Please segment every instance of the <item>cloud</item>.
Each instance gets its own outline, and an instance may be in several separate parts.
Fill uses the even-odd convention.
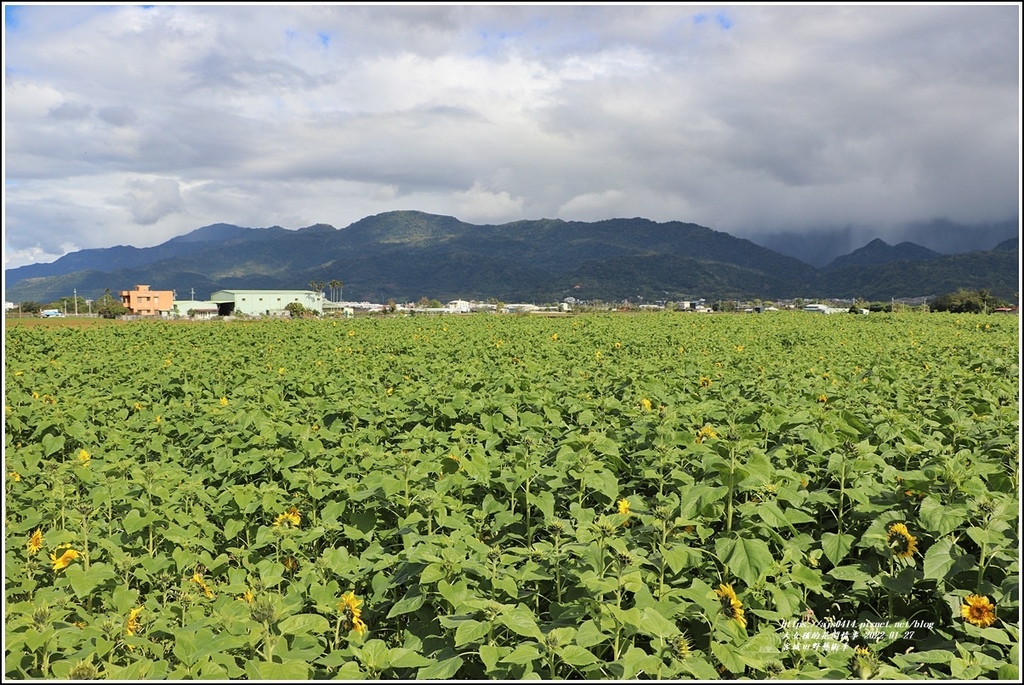
[[[86,104],[66,102],[62,103],[50,109],[49,116],[54,119],[60,121],[71,121],[85,119],[92,113],[92,107]]]
[[[118,106],[110,106],[101,108],[96,114],[99,118],[112,126],[119,127],[125,127],[134,124],[138,118],[135,112],[130,106],[124,105]]]
[[[50,255],[64,243],[96,248],[119,241],[158,241],[214,222],[294,227],[326,222],[339,226],[391,209],[418,209],[487,222],[543,217],[594,220],[618,215],[687,221],[746,235],[782,230],[810,231],[839,226],[886,227],[941,218],[968,223],[1017,219],[1020,205],[1020,7],[1011,5],[488,5],[201,5],[43,5],[5,6],[5,259],[38,243]]]
[[[513,221],[522,216],[523,202],[522,198],[513,198],[507,191],[493,192],[484,187],[477,181],[468,191],[454,194],[457,216],[464,221],[475,222],[483,222],[496,220]]]
[[[112,199],[111,203],[127,207],[135,224],[146,226],[151,225],[170,214],[182,211],[184,206],[178,182],[171,179],[157,179],[152,181],[133,180],[127,183],[129,191],[119,198]]]
[[[624,197],[624,193],[618,190],[611,189],[595,193],[587,193],[573,197],[562,205],[558,210],[558,215],[578,220],[592,220],[596,218],[611,218],[609,211],[614,212],[618,202]]]

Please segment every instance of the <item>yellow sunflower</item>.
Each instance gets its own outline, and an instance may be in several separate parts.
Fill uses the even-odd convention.
[[[66,568],[75,560],[79,558],[80,553],[73,549],[68,549],[58,558],[55,553],[51,553],[50,558],[55,573]]]
[[[991,603],[987,596],[969,595],[964,599],[965,603],[961,607],[961,615],[967,621],[979,627],[984,628],[991,626],[996,620],[995,609],[995,605]]]
[[[139,630],[140,626],[139,616],[143,610],[142,606],[130,609],[130,611],[127,619],[125,631],[126,635],[132,636],[136,635]]]
[[[713,427],[708,424],[699,429],[696,435],[696,441],[699,445],[701,443],[706,439],[713,438],[717,438],[718,436]]]
[[[648,412],[652,410],[652,405],[651,401],[647,398],[642,398],[641,403],[643,410]]]
[[[917,550],[917,541],[915,537],[911,535],[906,525],[902,523],[893,523],[888,528],[887,544],[896,557],[909,560],[913,557]]]
[[[28,554],[32,555],[42,549],[44,543],[41,529],[37,528],[31,536],[27,546]]]
[[[215,598],[209,585],[205,581],[201,572],[195,571],[190,581],[196,584],[207,598],[211,599]]]
[[[879,663],[877,658],[867,647],[858,646],[854,648],[854,653],[849,662],[849,667],[853,674],[860,679],[872,679],[877,676]]]
[[[741,627],[746,628],[747,621],[744,616],[744,610],[733,589],[731,584],[720,584],[720,587],[715,592],[719,598],[723,614],[728,618],[735,620]]]
[[[276,528],[281,526],[299,528],[301,521],[301,516],[295,507],[291,507],[288,511],[278,516],[273,524]]]
[[[674,655],[679,658],[687,658],[691,653],[693,646],[687,634],[685,633],[680,633],[670,640],[670,644]]]
[[[346,621],[348,628],[357,632],[361,635],[366,631],[367,626],[361,619],[361,611],[360,607],[364,601],[357,598],[351,590],[343,595],[338,606],[342,616]]]
[[[712,383],[711,379],[707,377],[701,377],[699,381],[699,387],[704,388],[709,387]]]

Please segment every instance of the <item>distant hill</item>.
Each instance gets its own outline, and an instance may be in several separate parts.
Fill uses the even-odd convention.
[[[962,289],[971,290],[988,289],[993,295],[1014,301],[1018,291],[1019,255],[1017,251],[993,251],[941,256],[931,260],[891,262],[866,268],[854,265],[833,269],[824,274],[828,296],[840,298],[860,297],[869,300],[886,300],[892,297],[919,295],[941,295]]]
[[[863,247],[835,259],[826,266],[825,270],[831,270],[847,266],[872,266],[901,261],[923,261],[938,258],[940,254],[914,243],[904,242],[893,246],[880,239],[876,238]]]
[[[107,272],[122,269],[132,269],[175,257],[183,256],[206,249],[211,245],[239,239],[247,240],[262,240],[280,236],[288,231],[281,227],[259,229],[245,228],[227,224],[219,223],[196,229],[187,234],[173,238],[157,246],[145,248],[126,246],[86,249],[67,254],[50,263],[26,265],[5,271],[5,287],[10,287],[22,280],[64,275],[80,271],[98,270]]]
[[[885,231],[886,240],[892,243],[909,242],[940,254],[962,254],[974,251],[985,251],[994,249],[997,244],[1019,235],[1018,221],[967,224],[952,222],[945,219],[916,223]],[[796,258],[818,268],[824,268],[837,258],[847,254],[879,237],[880,231],[867,227],[849,227],[801,231],[784,231],[768,233],[744,234],[747,238],[764,247]]]
[[[856,296],[882,298],[937,294],[958,288],[986,287],[994,294],[1011,297],[1017,288],[1016,245],[997,252],[940,257],[918,246],[868,244],[825,271],[747,240],[691,223],[619,218],[589,223],[538,218],[497,225],[474,225],[453,218],[414,211],[394,211],[366,217],[341,230],[323,223],[296,230],[213,224],[150,248],[120,247],[79,251],[49,264],[22,267],[5,272],[7,300],[50,302],[73,291],[89,299],[144,283],[159,289],[174,289],[180,298],[206,299],[214,290],[229,288],[308,288],[311,281],[342,280],[345,300],[406,301],[428,298],[552,302],[566,298],[647,301],[705,298],[720,299]]]
[[[993,248],[994,251],[1019,252],[1019,237],[1014,237],[1001,242]]]

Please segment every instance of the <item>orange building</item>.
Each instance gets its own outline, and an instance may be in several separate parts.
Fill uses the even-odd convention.
[[[149,285],[136,285],[132,291],[120,291],[122,303],[133,315],[150,316],[168,316],[173,309],[173,303],[174,295],[173,291],[151,291]]]

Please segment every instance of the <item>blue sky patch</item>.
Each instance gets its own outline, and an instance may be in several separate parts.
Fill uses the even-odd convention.
[[[5,5],[5,26],[7,29],[14,30],[18,29],[20,25],[22,8],[17,6]]]

